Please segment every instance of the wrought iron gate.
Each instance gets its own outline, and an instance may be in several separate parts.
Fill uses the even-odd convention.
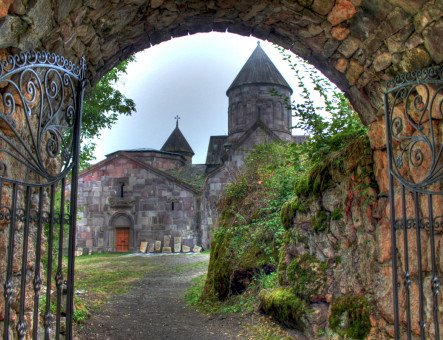
[[[72,337],[74,258],[78,162],[82,103],[86,69],[84,60],[77,66],[60,56],[44,52],[26,52],[9,57],[0,63],[0,274],[2,295],[0,299],[0,326],[4,339],[18,338],[22,339],[31,335],[33,339],[59,338],[64,334],[68,340]]]
[[[393,298],[395,333],[395,339],[410,339],[414,337],[439,339],[443,338],[441,326],[443,307],[440,285],[443,269],[443,89],[443,67],[434,67],[398,76],[388,82],[387,91],[384,96],[389,176],[389,188],[392,252]]]

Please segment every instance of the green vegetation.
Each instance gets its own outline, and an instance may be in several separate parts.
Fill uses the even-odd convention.
[[[258,146],[247,158],[245,164],[245,170],[239,174],[237,180],[228,186],[220,205],[221,209],[219,223],[213,234],[211,255],[204,297],[208,299],[216,298],[222,300],[243,290],[247,287],[239,288],[235,278],[240,276],[243,281],[250,281],[253,275],[266,268],[269,272],[275,270],[278,262],[279,251],[282,244],[285,231],[280,220],[280,211],[283,204],[292,194],[299,162],[297,145],[292,144],[277,143]]]
[[[187,300],[192,304],[208,312],[247,310],[251,303],[280,322],[290,327],[301,329],[305,327],[305,319],[309,312],[307,305],[325,294],[328,265],[333,265],[342,261],[338,256],[335,261],[320,261],[317,257],[301,250],[308,247],[307,231],[319,234],[328,231],[330,222],[342,219],[347,212],[346,201],[331,212],[320,205],[322,192],[335,186],[344,173],[352,173],[371,156],[367,131],[343,94],[332,90],[331,86],[325,78],[317,74],[302,61],[291,64],[299,80],[299,92],[302,98],[302,103],[291,103],[286,99],[298,123],[294,127],[301,128],[309,134],[307,141],[301,145],[276,143],[259,146],[248,155],[244,168],[233,182],[227,186],[219,207],[219,222],[213,233],[210,262],[205,283],[201,277]],[[306,78],[294,64],[305,66],[305,72],[324,103],[323,108],[310,98],[311,90],[305,86]],[[374,192],[359,182],[357,190],[367,190],[368,202]],[[368,174],[356,173],[356,178],[365,178]],[[258,273],[273,273],[259,278]]]
[[[305,327],[305,318],[307,311],[305,303],[295,295],[291,289],[287,288],[283,288],[268,289],[262,290],[259,295],[260,303],[260,309],[288,327],[303,330]]]
[[[304,254],[292,260],[287,267],[286,272],[288,281],[292,288],[294,294],[303,299],[309,301],[314,297],[319,296],[323,292],[326,280],[326,275],[327,263],[319,261],[315,256],[308,254]]]
[[[329,318],[329,325],[331,329],[340,335],[346,338],[357,339],[363,339],[367,337],[371,329],[371,325],[369,315],[369,309],[367,299],[362,296],[346,295],[334,299],[332,303],[331,314]]]
[[[85,256],[76,257],[75,279],[75,289],[85,293],[76,296],[74,301],[75,309],[73,318],[75,322],[80,323],[85,321],[91,312],[95,311],[105,302],[112,298],[113,296],[125,293],[131,288],[131,285],[155,269],[150,262],[141,257],[133,257],[129,258],[123,254],[117,253],[107,253]]]
[[[329,225],[329,216],[326,211],[320,210],[312,217],[311,222],[312,228],[313,228],[315,232],[319,233],[327,230]]]
[[[86,94],[83,107],[82,128],[82,147],[80,155],[80,169],[86,169],[94,159],[93,155],[96,145],[89,140],[100,135],[101,130],[111,128],[117,121],[120,115],[128,116],[136,111],[135,104],[133,100],[125,97],[124,94],[114,88],[114,85],[118,83],[121,77],[126,73],[128,64],[135,59],[133,56],[119,64],[101,78],[99,82],[92,88],[90,92]]]

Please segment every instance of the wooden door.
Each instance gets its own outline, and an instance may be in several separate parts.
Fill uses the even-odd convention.
[[[116,228],[116,242],[115,247],[117,252],[128,252],[129,250],[129,237],[130,229],[126,227],[119,227],[121,228]]]

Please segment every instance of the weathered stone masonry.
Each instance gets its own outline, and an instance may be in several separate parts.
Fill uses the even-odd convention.
[[[218,31],[249,35],[272,41],[310,61],[343,90],[359,113],[364,123],[369,125],[371,146],[374,151],[375,172],[381,195],[379,212],[385,217],[387,182],[387,165],[383,131],[384,131],[382,94],[385,80],[398,73],[443,63],[443,46],[440,41],[443,34],[443,2],[439,0],[268,0],[261,1],[243,0],[188,1],[162,0],[126,0],[121,2],[92,0],[41,0],[37,1],[17,0],[5,0],[0,5],[0,55],[4,58],[7,54],[26,49],[44,49],[61,54],[75,61],[84,55],[88,63],[90,83],[94,83],[121,60],[136,52],[171,38],[201,32]],[[383,243],[383,249],[388,249],[385,244],[389,238],[385,222],[376,226],[379,236],[376,241]],[[389,283],[389,261],[391,254],[387,250],[382,257],[384,282]],[[4,258],[6,247],[0,247],[0,258]]]

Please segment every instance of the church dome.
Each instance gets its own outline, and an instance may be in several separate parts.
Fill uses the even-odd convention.
[[[244,85],[252,85],[256,84],[261,85],[278,85],[289,89],[291,95],[293,91],[289,85],[267,55],[263,50],[258,42],[256,48],[228,89],[227,94],[234,88]]]
[[[181,154],[186,157],[191,157],[195,154],[184,136],[180,130],[178,126],[178,120],[175,128],[162,147],[161,151]]]

